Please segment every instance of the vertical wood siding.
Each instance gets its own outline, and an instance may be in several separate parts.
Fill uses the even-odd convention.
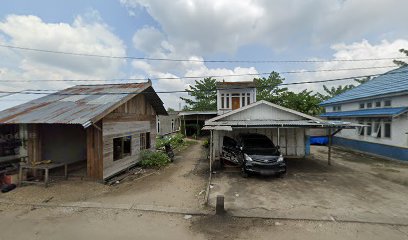
[[[133,165],[139,161],[140,149],[140,134],[143,133],[150,132],[151,145],[151,149],[155,149],[156,129],[156,114],[153,108],[145,99],[144,95],[138,95],[122,105],[109,114],[102,120],[103,124],[103,179],[107,178]],[[113,159],[113,138],[124,137],[127,136],[131,136],[131,155],[115,161]]]

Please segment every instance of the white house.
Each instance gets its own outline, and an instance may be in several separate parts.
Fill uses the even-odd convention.
[[[256,90],[255,83],[251,81],[241,82],[228,82],[223,81],[223,82],[216,82],[217,92],[217,110],[219,116],[233,110],[237,109],[256,102]]]
[[[206,121],[204,129],[211,131],[211,135],[210,152],[211,160],[216,161],[220,159],[224,140],[230,138],[235,139],[239,134],[248,133],[260,133],[265,135],[271,139],[274,144],[280,147],[280,150],[285,157],[303,157],[309,154],[309,144],[308,133],[310,128],[330,128],[335,129],[342,128],[355,127],[349,124],[337,122],[329,122],[265,101],[256,101],[256,89],[253,82],[221,82],[217,84],[218,116]]]
[[[344,130],[338,134],[333,140],[334,144],[376,155],[401,160],[408,160],[408,67],[401,67],[381,75],[355,88],[321,103],[327,112],[320,116],[330,120],[341,120],[364,124],[367,126],[352,130]]]

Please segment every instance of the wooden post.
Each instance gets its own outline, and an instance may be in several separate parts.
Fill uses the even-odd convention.
[[[328,164],[330,167],[331,163],[331,152],[332,138],[331,129],[328,129],[329,133],[328,134]]]

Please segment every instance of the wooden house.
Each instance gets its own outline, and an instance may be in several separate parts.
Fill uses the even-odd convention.
[[[104,180],[133,165],[139,161],[139,152],[144,149],[154,149],[156,136],[156,115],[167,115],[163,103],[152,87],[151,81],[143,83],[112,84],[98,85],[81,85],[72,87],[23,104],[0,112],[0,126],[11,125],[19,126],[22,144],[20,153],[26,153],[26,165],[30,166],[45,160],[52,160],[46,169],[52,166],[66,166],[71,163],[79,161],[86,161],[86,174],[89,178],[97,180]]]

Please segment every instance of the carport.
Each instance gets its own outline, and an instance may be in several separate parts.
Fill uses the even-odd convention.
[[[259,101],[257,102],[216,117],[205,122],[204,130],[210,130],[210,159],[211,165],[217,164],[220,159],[225,137],[234,138],[240,134],[247,133],[259,133],[268,136],[275,145],[279,146],[283,155],[287,158],[303,158],[310,154],[309,131],[312,128],[323,128],[328,129],[328,136],[329,140],[328,149],[328,164],[331,165],[331,140],[333,136],[343,129],[349,128],[363,127],[362,125],[338,121],[326,121],[265,101]]]

